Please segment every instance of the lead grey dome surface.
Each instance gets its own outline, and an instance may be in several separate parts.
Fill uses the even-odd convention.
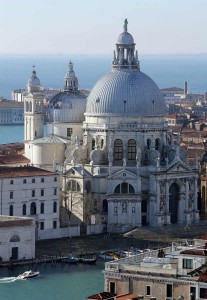
[[[164,99],[159,89],[153,80],[145,74],[139,71],[112,70],[112,71],[101,78],[95,85],[87,99],[86,111],[85,115],[120,115],[143,116],[161,116],[166,114]]]
[[[63,123],[67,122],[68,123],[70,122],[79,123],[84,121],[84,114],[86,106],[86,96],[80,92],[78,90],[77,92],[63,91],[54,96],[50,101],[48,105],[47,113],[49,120],[49,121],[53,122]]]
[[[122,44],[129,45],[134,44],[134,40],[131,34],[127,32],[125,32],[121,33],[118,37],[117,42],[117,44]]]

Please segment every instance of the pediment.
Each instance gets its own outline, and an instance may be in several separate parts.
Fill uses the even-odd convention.
[[[117,171],[112,174],[111,173],[111,178],[114,179],[121,179],[125,178],[129,180],[130,179],[135,180],[133,179],[137,179],[138,175],[128,170],[123,168],[123,169]]]
[[[171,172],[173,173],[178,172],[176,173],[183,172],[191,172],[191,170],[188,165],[182,162],[183,161],[179,161],[177,162],[172,165],[171,164],[167,170],[167,173]]]
[[[92,177],[91,173],[90,173],[81,166],[76,166],[78,167],[72,167],[65,173],[66,177],[77,178],[83,178]]]

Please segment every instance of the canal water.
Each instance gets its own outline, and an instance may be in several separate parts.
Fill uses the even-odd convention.
[[[85,300],[88,296],[99,292],[104,291],[104,277],[102,271],[104,268],[104,262],[98,261],[96,265],[77,264],[77,265],[56,263],[53,267],[51,264],[43,264],[36,267],[32,266],[17,267],[12,271],[10,271],[6,268],[0,268],[0,299],[11,300],[81,300]],[[18,280],[16,277],[20,274],[29,269],[37,270],[40,271],[40,275],[36,278],[27,280]]]

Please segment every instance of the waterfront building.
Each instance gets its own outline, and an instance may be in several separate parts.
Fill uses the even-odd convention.
[[[1,240],[0,247],[0,262],[9,261],[10,259],[14,260],[18,260],[29,259],[35,258],[35,219],[27,217],[19,217],[0,215],[0,236]]]
[[[31,217],[35,219],[36,229],[36,239],[41,239],[56,238],[61,236],[59,229],[59,191],[60,183],[58,174],[29,166],[31,167],[0,167],[0,207],[1,215],[27,217]]]
[[[23,124],[24,122],[24,107],[23,103],[19,103],[14,101],[0,101],[0,125],[12,125]]]
[[[165,300],[180,299],[184,300],[207,299],[207,269],[206,265],[207,261],[207,250],[205,245],[189,246],[183,246],[172,244],[172,247],[162,248],[164,249],[154,250],[129,257],[106,263],[104,272],[105,280],[105,291],[108,292],[115,293],[118,295],[126,293],[134,293],[142,296],[142,300],[147,300],[151,299],[156,300]]]
[[[166,116],[167,112],[163,96],[154,81],[141,71],[133,36],[128,31],[126,19],[123,32],[118,36],[112,64],[112,71],[101,78],[95,85],[86,100],[78,90],[78,82],[74,72],[72,63],[69,63],[69,71],[65,77],[65,90],[51,99],[48,109],[48,114],[52,124],[52,134],[44,138],[40,128],[42,122],[35,122],[41,112],[36,113],[33,107],[29,112],[25,106],[25,151],[32,164],[47,168],[52,166],[62,174],[62,187],[61,204],[66,212],[70,211],[70,224],[81,224],[81,233],[87,233],[87,224],[94,226],[92,232],[100,232],[106,229],[110,232],[122,232],[141,225],[159,226],[177,223],[189,224],[199,221],[199,212],[197,208],[197,162],[193,165],[189,165],[185,150],[181,148],[179,138],[175,142],[173,135],[167,131]],[[25,97],[26,104],[29,97],[34,108],[36,92],[40,93],[40,83],[35,74],[27,88],[36,89]],[[31,123],[26,122],[29,115]]]

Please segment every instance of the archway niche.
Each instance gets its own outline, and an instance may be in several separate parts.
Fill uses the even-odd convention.
[[[179,197],[180,188],[179,185],[176,183],[172,183],[169,189],[169,211],[171,214],[171,224],[176,224],[178,221],[178,215]]]

